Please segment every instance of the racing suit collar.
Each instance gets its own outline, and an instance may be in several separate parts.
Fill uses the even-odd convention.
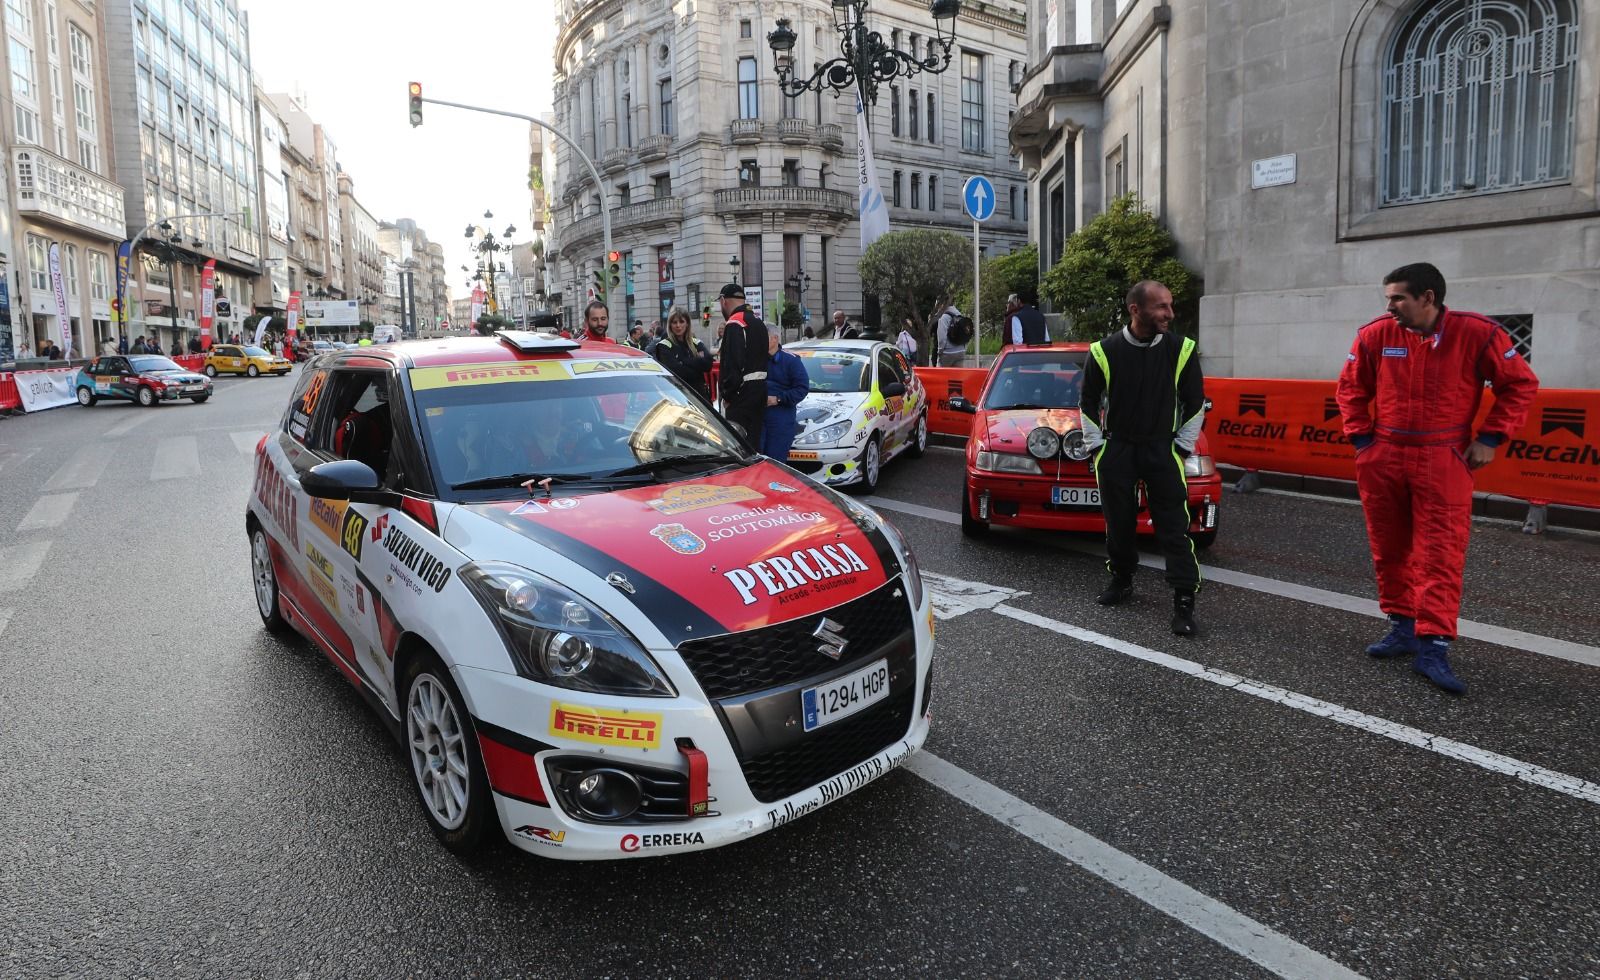
[[[1447,318],[1449,312],[1447,307],[1441,305],[1431,331],[1425,333],[1420,330],[1410,327],[1403,327],[1406,331],[1431,342],[1432,346],[1437,348],[1442,339]]]
[[[1124,337],[1127,342],[1134,346],[1143,348],[1156,346],[1161,342],[1165,335],[1164,333],[1158,331],[1154,337],[1147,342],[1139,340],[1131,331],[1131,326],[1125,326],[1123,332]]]

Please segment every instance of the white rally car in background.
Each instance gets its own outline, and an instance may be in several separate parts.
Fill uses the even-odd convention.
[[[246,521],[258,609],[268,629],[293,628],[310,639],[369,700],[402,742],[423,812],[441,843],[464,854],[503,836],[524,850],[565,860],[637,857],[714,847],[777,828],[866,784],[904,761],[927,738],[933,614],[914,559],[898,532],[872,511],[753,453],[701,400],[655,361],[628,349],[509,331],[498,339],[466,338],[348,349],[308,363],[279,429],[261,440]]]
[[[920,457],[928,446],[928,401],[924,385],[901,351],[891,343],[863,340],[798,341],[785,348],[800,357],[808,373],[811,392],[797,407],[797,427],[788,462],[792,467],[829,486],[857,486],[868,494],[877,487],[882,465],[904,452]]]

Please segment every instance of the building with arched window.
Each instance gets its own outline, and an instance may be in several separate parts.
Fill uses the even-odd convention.
[[[779,294],[819,325],[838,307],[855,319],[861,314],[854,102],[833,92],[787,97],[779,91],[767,38],[777,18],[789,18],[797,35],[793,55],[802,74],[840,54],[830,4],[822,0],[736,0],[718,4],[645,0],[560,0],[555,55],[554,124],[575,137],[603,174],[602,189],[563,143],[556,141],[551,193],[550,279],[569,323],[581,312],[602,259],[601,206],[609,207],[623,281],[608,297],[612,323],[665,319],[668,307],[704,308],[732,275],[763,288],[768,319]],[[958,197],[964,177],[979,173],[992,179],[1003,202],[1025,185],[1005,139],[1013,100],[1007,73],[1026,45],[1021,0],[963,5],[948,70],[899,78],[880,87],[871,120],[880,190],[889,202],[891,229],[934,228],[972,234]],[[935,28],[925,0],[873,0],[867,19],[892,45],[927,58]],[[983,243],[992,255],[1026,243],[1024,215],[1004,208],[984,227]]]
[[[1204,276],[1200,339],[1209,372],[1242,376],[1328,378],[1337,374],[1356,327],[1380,312],[1383,274],[1408,261],[1431,261],[1447,276],[1447,304],[1497,317],[1517,339],[1547,387],[1600,387],[1600,362],[1583,345],[1600,335],[1600,113],[1600,12],[1590,0],[1084,0],[1030,0],[1030,47],[1010,136],[1034,191],[1030,227],[1046,265],[1060,256],[1063,240],[1119,193],[1133,192],[1174,232],[1184,261]]]

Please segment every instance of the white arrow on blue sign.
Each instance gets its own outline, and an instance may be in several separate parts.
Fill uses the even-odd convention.
[[[965,211],[976,221],[984,221],[993,216],[996,206],[995,191],[992,183],[988,178],[981,176],[971,176],[964,182],[962,194]]]

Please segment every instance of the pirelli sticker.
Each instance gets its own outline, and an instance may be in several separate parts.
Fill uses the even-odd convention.
[[[606,710],[557,702],[551,706],[550,734],[573,740],[597,745],[649,749],[659,748],[661,741],[662,714]]]
[[[572,376],[566,369],[565,362],[550,360],[500,362],[411,369],[409,373],[413,389],[419,391],[510,382],[568,380]]]

